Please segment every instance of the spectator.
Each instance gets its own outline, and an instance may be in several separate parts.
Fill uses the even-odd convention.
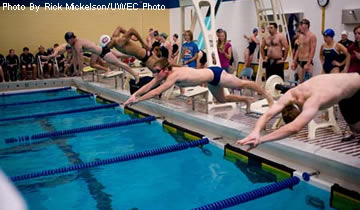
[[[19,59],[17,55],[16,56],[15,51],[14,49],[10,49],[9,51],[9,55],[6,58],[6,68],[8,72],[8,75],[10,75],[10,80],[12,81],[16,81],[17,79],[18,70],[19,66]]]
[[[45,49],[42,45],[37,49],[39,50],[35,57],[36,57],[37,62],[39,62],[39,67],[41,71],[41,68],[43,72],[42,73],[41,77],[43,76],[48,78],[49,76],[52,72],[52,62],[48,61],[45,56],[49,55],[46,53]]]
[[[72,47],[69,45],[67,45],[66,48],[66,54],[67,52],[64,65],[64,77],[67,77],[68,75],[69,72],[71,76],[72,75],[74,71],[73,58],[72,51]]]
[[[257,46],[259,43],[256,38],[258,35],[258,29],[254,27],[252,35],[249,37],[245,35],[244,36],[245,39],[247,39],[249,45],[248,46],[245,51],[244,60],[244,68],[246,68],[250,67],[251,63],[251,62],[253,59],[253,55]]]
[[[338,42],[344,46],[344,47],[349,48],[349,46],[354,42],[348,39],[348,34],[346,30],[344,30],[341,34],[341,40]],[[341,52],[340,51],[339,58],[339,62],[344,62],[346,58],[346,55]],[[345,65],[341,65],[343,66],[340,66],[340,71],[342,71],[345,67]]]
[[[345,29],[343,32],[342,30],[341,36],[341,40],[338,42],[347,48],[354,42],[348,39],[348,33]]]
[[[29,53],[29,49],[28,47],[24,47],[23,49],[23,53],[20,56],[20,61],[22,76],[22,80],[26,80],[27,76],[27,72],[28,70],[32,72],[32,79],[35,80],[36,80],[36,68],[35,59],[32,53]]]
[[[161,57],[164,57],[168,59],[171,59],[170,55],[172,54],[172,47],[170,42],[168,41],[167,40],[168,35],[164,32],[160,34],[160,40],[161,46],[160,44]]]
[[[266,35],[261,45],[260,52],[261,50],[261,55],[264,59],[264,66],[266,70],[266,79],[270,78],[273,75],[277,75],[284,79],[284,63],[288,55],[288,48],[289,50],[288,43],[286,37],[282,34],[278,32],[278,25],[275,23],[270,23],[268,27],[269,35]],[[267,54],[265,57],[265,47],[267,47]],[[283,52],[283,47],[285,50],[285,52]]]
[[[355,41],[351,46],[350,45],[348,50],[349,52],[351,57],[350,59],[350,63],[348,72],[350,73],[352,72],[356,72],[360,73],[360,25],[359,25],[355,27],[353,31],[354,33]]]
[[[179,50],[180,52],[179,48],[180,44],[179,46],[178,35],[178,34],[175,33],[173,36],[172,54],[171,57],[173,59],[174,63],[176,63],[178,58]]]
[[[187,65],[189,67],[196,68],[196,62],[198,55],[199,50],[196,44],[193,40],[193,34],[190,30],[186,30],[188,31],[185,31],[184,36],[185,42],[182,47],[182,53],[183,65]]]
[[[225,30],[223,30],[218,33],[217,32],[218,37],[217,44],[217,48],[221,66],[228,74],[229,72],[230,60],[232,56],[232,48],[231,44],[227,41],[227,34]]]
[[[157,30],[153,32],[154,41],[153,42],[151,48],[152,52],[156,47],[160,47],[161,43],[160,42],[160,38],[159,33]]]
[[[207,66],[207,55],[205,51],[203,50],[199,50],[198,54],[197,63],[197,67],[198,69],[202,68],[206,68]]]
[[[61,54],[56,55],[56,58],[55,56],[57,63],[57,65],[54,65],[54,68],[56,68],[56,72],[58,73],[63,71],[64,69],[65,61],[65,57],[63,53]],[[58,48],[59,46],[59,44],[54,44],[54,49]]]
[[[334,41],[333,38],[335,34],[334,30],[330,29],[326,29],[323,33],[325,43],[321,46],[320,53],[320,58],[323,68],[323,72],[321,73],[339,73],[340,71],[340,66],[345,65],[345,72],[347,72],[349,66],[350,56],[348,53],[347,49],[341,44]],[[347,57],[344,62],[340,63],[339,62],[339,52],[342,52]]]
[[[3,55],[1,53],[0,56],[0,73],[1,81],[3,82],[7,81],[5,79],[5,77],[4,73],[3,68],[5,65],[5,59]]]

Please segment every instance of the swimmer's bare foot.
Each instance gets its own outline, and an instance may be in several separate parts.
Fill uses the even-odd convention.
[[[256,101],[255,98],[250,97],[246,97],[248,98],[245,98],[244,102],[246,103],[246,112],[247,114],[251,112],[250,108],[252,103]]]
[[[140,80],[140,75],[141,74],[137,73],[135,75],[135,84],[138,84]]]

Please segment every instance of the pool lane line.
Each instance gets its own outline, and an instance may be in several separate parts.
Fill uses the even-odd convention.
[[[99,166],[112,164],[122,162],[154,156],[169,153],[180,151],[210,143],[207,138],[203,138],[203,139],[196,141],[189,142],[162,147],[141,152],[138,152],[107,159],[77,164],[70,166],[47,170],[15,176],[12,176],[11,179],[13,182],[41,177],[46,176],[65,173],[78,170],[96,167]]]
[[[71,89],[71,87],[64,87],[62,88],[57,88],[42,90],[26,91],[22,92],[8,93],[1,93],[0,96],[1,97],[13,96],[18,95],[23,95],[30,94],[41,93],[58,92]]]
[[[92,94],[85,94],[83,95],[78,95],[74,96],[62,97],[50,99],[41,100],[31,101],[23,102],[19,102],[4,104],[0,104],[0,108],[2,107],[6,107],[11,106],[11,107],[15,106],[24,105],[35,104],[42,103],[53,102],[60,101],[71,100],[76,99],[90,97],[94,95]]]
[[[51,132],[35,134],[30,136],[23,136],[17,137],[7,138],[4,140],[6,144],[9,144],[19,142],[29,142],[30,140],[34,140],[46,138],[50,138],[68,135],[73,134],[86,132],[98,130],[107,129],[135,124],[154,121],[155,121],[157,117],[151,116],[139,119],[130,119],[132,120],[121,121],[110,123],[101,124],[83,127],[64,130],[55,131]]]
[[[28,115],[13,117],[4,118],[0,118],[0,122],[10,121],[27,119],[32,118],[38,118],[52,116],[61,115],[65,114],[76,113],[92,111],[102,109],[113,108],[119,106],[119,104],[115,103],[111,103],[113,104],[109,104],[97,106],[85,107],[77,109],[73,109],[62,111],[53,112],[43,113],[38,114]]]
[[[298,177],[294,176],[293,177],[277,182],[271,184],[251,191],[234,196],[226,199],[215,202],[196,208],[192,209],[195,210],[209,210],[222,209],[231,207],[253,200],[278,192],[285,189],[290,188],[300,183],[300,179]]]

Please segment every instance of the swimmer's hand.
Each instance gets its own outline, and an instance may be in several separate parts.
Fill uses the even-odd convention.
[[[258,132],[251,132],[247,137],[237,141],[236,144],[238,144],[242,146],[245,145],[249,145],[250,147],[246,150],[248,151],[254,148],[259,144],[261,143],[260,140],[260,133]]]
[[[135,95],[131,95],[129,99],[125,102],[124,101],[124,105],[123,103],[124,107],[133,105],[137,103],[137,99],[136,99]]]
[[[333,62],[332,60],[332,64],[337,67],[340,67],[342,65],[340,63],[334,60]]]

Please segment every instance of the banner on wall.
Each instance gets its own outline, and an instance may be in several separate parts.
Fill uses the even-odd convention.
[[[83,0],[79,1],[57,0],[0,0],[1,10],[10,10],[14,11],[30,9],[36,10],[38,8],[42,7],[48,10],[106,10],[137,10],[141,9],[146,10],[162,10],[170,8],[175,8],[179,7],[179,0],[122,0]],[[234,1],[232,0],[222,0],[225,1]]]

